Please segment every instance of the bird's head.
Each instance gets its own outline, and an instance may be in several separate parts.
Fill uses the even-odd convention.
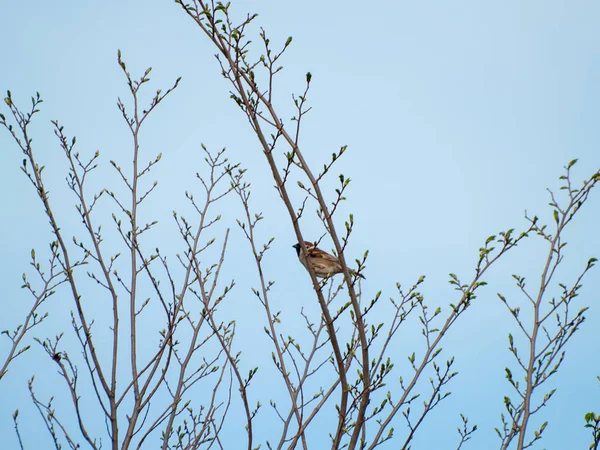
[[[304,241],[304,243],[307,249],[309,250],[315,246],[314,243],[308,241]],[[296,243],[298,244],[293,245],[293,247],[296,251],[299,256],[301,250],[301,246],[300,243]]]

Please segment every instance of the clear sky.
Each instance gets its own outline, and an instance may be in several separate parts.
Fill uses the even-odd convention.
[[[488,236],[508,228],[525,229],[524,211],[550,222],[547,187],[558,192],[564,165],[578,157],[573,177],[578,181],[600,169],[600,3],[594,1],[412,2],[234,0],[235,14],[254,13],[275,44],[294,36],[275,90],[281,115],[293,116],[291,93],[301,93],[308,70],[313,76],[309,101],[313,109],[306,118],[301,145],[310,161],[318,168],[343,144],[350,148],[336,169],[352,179],[346,202],[337,218],[339,228],[350,212],[357,223],[348,251],[352,260],[370,249],[363,290],[370,297],[382,289],[384,298],[396,296],[395,284],[411,285],[422,273],[428,276],[423,292],[430,304],[445,306],[458,298],[447,282],[450,271],[466,279],[472,272],[479,248]],[[246,166],[253,188],[253,207],[266,215],[259,238],[276,237],[265,264],[270,278],[278,281],[272,297],[292,329],[302,328],[297,316],[301,308],[317,308],[310,281],[291,248],[295,239],[286,211],[275,192],[265,160],[243,114],[232,101],[208,41],[175,2],[163,0],[97,2],[2,2],[0,91],[10,89],[16,102],[24,106],[37,90],[45,99],[33,135],[59,215],[65,218],[65,230],[78,230],[72,195],[64,188],[65,164],[49,121],[57,118],[78,141],[80,152],[128,163],[131,141],[116,105],[116,97],[127,98],[127,86],[115,59],[119,48],[135,78],[152,65],[150,96],[154,89],[166,89],[181,75],[181,85],[151,117],[141,143],[146,160],[161,152],[163,159],[153,175],[160,183],[148,216],[160,219],[156,245],[173,255],[181,250],[174,234],[171,210],[186,211],[185,189],[199,189],[193,175],[202,169],[201,142],[214,151],[227,146],[229,158]],[[510,278],[513,273],[531,276],[534,286],[543,261],[543,246],[534,240],[525,243],[489,274],[488,284],[444,344],[444,355],[455,355],[459,375],[449,387],[453,395],[436,409],[414,443],[414,449],[455,448],[459,411],[480,427],[468,449],[496,449],[504,395],[514,395],[504,376],[504,367],[511,363],[506,334],[518,332],[496,293],[505,292],[521,303]],[[591,305],[586,321],[568,346],[564,365],[546,387],[559,389],[540,415],[550,422],[543,438],[534,448],[581,449],[590,444],[583,417],[587,411],[600,412],[600,343],[599,272],[595,270],[586,278],[577,306]],[[50,238],[45,218],[31,186],[18,168],[23,158],[6,131],[0,132],[0,154],[2,282],[0,329],[15,327],[31,299],[19,287],[32,247],[43,253]],[[270,353],[259,345],[265,317],[249,288],[258,284],[245,240],[234,222],[243,212],[233,199],[222,204],[225,226],[232,226],[228,272],[238,282],[228,314],[238,322],[245,367],[261,364],[254,395],[268,406],[271,368]],[[29,400],[26,380],[35,374],[42,395],[67,395],[49,387],[57,380],[52,362],[37,346],[14,363],[0,387],[0,431],[7,449],[17,448],[10,414],[20,407],[29,448],[49,448],[40,422]],[[569,282],[591,256],[600,257],[600,193],[595,191],[566,236],[565,266],[557,281]],[[69,341],[73,339],[68,316],[72,301],[65,291],[52,299],[50,320],[27,338],[52,336],[64,330]],[[392,352],[399,362],[422,346],[418,327]],[[303,223],[305,237],[317,240],[322,230],[313,216]],[[119,184],[107,167],[95,183]],[[0,340],[0,360],[8,341]],[[333,196],[334,175],[327,194]],[[270,410],[261,411],[267,424]]]

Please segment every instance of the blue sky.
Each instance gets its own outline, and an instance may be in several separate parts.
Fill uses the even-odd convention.
[[[550,221],[547,187],[557,191],[564,164],[579,157],[573,177],[579,181],[600,168],[600,33],[600,4],[592,1],[426,2],[384,1],[379,3],[262,0],[233,2],[234,14],[256,13],[274,44],[294,36],[276,87],[278,107],[284,117],[293,116],[292,94],[303,90],[306,71],[313,75],[309,100],[313,109],[306,118],[301,144],[307,157],[317,168],[342,145],[350,147],[336,169],[352,179],[346,203],[339,212],[338,225],[352,212],[357,224],[348,251],[357,256],[370,249],[364,289],[369,296],[382,289],[384,298],[395,296],[395,282],[410,286],[422,273],[428,276],[423,292],[432,305],[445,305],[457,299],[447,281],[450,271],[466,279],[472,272],[479,248],[487,236],[508,228],[525,229],[524,210]],[[309,280],[291,248],[295,238],[257,142],[240,110],[233,103],[207,40],[174,2],[154,0],[143,2],[128,1],[42,3],[18,2],[2,5],[0,90],[10,89],[21,106],[38,90],[45,99],[33,135],[59,215],[65,218],[65,229],[77,231],[72,194],[64,187],[65,165],[49,121],[58,118],[70,135],[76,134],[82,154],[100,150],[102,158],[129,161],[130,140],[116,104],[116,97],[127,98],[127,86],[115,59],[119,48],[134,77],[153,66],[151,89],[166,88],[182,75],[181,85],[151,117],[141,143],[146,160],[161,152],[163,159],[152,175],[160,181],[149,216],[160,220],[156,244],[176,254],[171,211],[187,212],[184,190],[198,188],[193,175],[202,169],[201,142],[214,151],[227,146],[229,158],[246,166],[253,189],[253,207],[266,215],[259,238],[275,237],[274,248],[265,262],[270,278],[278,280],[273,300],[284,313],[291,329],[301,329],[297,316],[301,307],[316,309]],[[486,288],[445,342],[445,353],[456,356],[457,378],[450,388],[454,394],[432,414],[430,425],[422,430],[413,448],[452,448],[460,411],[480,426],[470,448],[495,448],[503,395],[511,393],[503,368],[511,362],[506,335],[517,330],[495,293],[503,291],[519,302],[510,277],[514,273],[538,277],[544,248],[531,239],[491,271]],[[559,390],[542,414],[550,423],[538,449],[584,448],[589,442],[582,415],[591,410],[600,411],[598,312],[599,274],[591,272],[577,301],[590,307],[587,321],[570,343],[563,367],[550,383]],[[20,288],[31,247],[43,252],[50,238],[46,220],[30,186],[18,168],[22,158],[6,132],[0,133],[2,204],[3,291],[1,329],[15,326],[30,300]],[[229,314],[237,320],[246,362],[262,365],[255,395],[266,405],[270,355],[251,342],[264,326],[264,315],[249,290],[257,283],[246,244],[234,221],[243,213],[233,197],[223,203],[224,226],[232,226],[228,274],[238,281]],[[35,373],[39,384],[55,370],[45,354],[35,347],[13,365],[7,378],[0,383],[0,429],[12,448],[16,445],[10,415],[15,408],[32,413],[25,381]],[[600,255],[600,195],[596,191],[568,231],[563,278],[568,282],[590,257]],[[68,336],[70,299],[63,293],[52,300],[50,320],[28,338],[51,336],[64,329]],[[417,327],[393,353],[400,362],[421,345]],[[303,224],[305,236],[316,239],[321,232],[316,217],[307,217]],[[91,183],[118,183],[108,169]],[[40,426],[37,417],[21,421],[28,431]],[[325,187],[332,196],[336,176]],[[30,435],[30,448],[38,448]]]

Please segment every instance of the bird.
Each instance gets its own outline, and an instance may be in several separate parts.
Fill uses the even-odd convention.
[[[308,241],[304,241],[311,264],[316,276],[320,278],[324,278],[339,273],[343,273],[342,265],[337,257],[326,252],[320,249],[313,243]],[[298,243],[292,246],[296,251],[300,262],[308,270],[307,262],[301,250],[301,245]],[[355,271],[350,269],[350,274],[365,279],[363,275]]]

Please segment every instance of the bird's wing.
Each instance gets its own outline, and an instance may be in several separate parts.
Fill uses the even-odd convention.
[[[321,250],[317,248],[315,248],[309,251],[310,258],[311,257],[317,260],[321,260],[329,262],[336,263],[338,262],[338,258]]]
[[[313,267],[318,273],[321,272],[327,272],[331,270],[332,270],[332,265],[331,263],[327,261],[311,259],[311,263]]]

